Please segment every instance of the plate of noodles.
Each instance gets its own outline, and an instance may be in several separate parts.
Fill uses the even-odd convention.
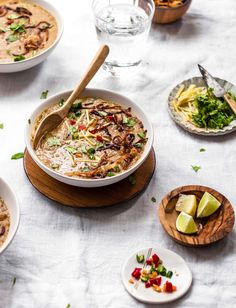
[[[168,109],[172,118],[179,126],[192,133],[200,135],[213,136],[228,134],[236,130],[236,116],[223,98],[216,98],[212,92],[212,89],[208,88],[201,77],[194,77],[182,82],[172,89],[168,98]],[[236,100],[236,87],[228,81],[218,78],[216,78],[220,85]]]

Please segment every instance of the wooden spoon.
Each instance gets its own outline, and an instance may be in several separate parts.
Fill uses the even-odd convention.
[[[109,52],[109,48],[106,44],[100,47],[100,48],[91,63],[88,69],[82,78],[80,82],[71,94],[67,100],[62,107],[54,111],[47,115],[39,125],[36,131],[33,142],[33,148],[36,149],[39,142],[43,135],[57,127],[67,115],[73,103],[79,96],[82,93],[89,82],[94,76],[103,63],[107,56]]]

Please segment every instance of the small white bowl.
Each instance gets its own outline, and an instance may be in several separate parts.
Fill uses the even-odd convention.
[[[27,148],[31,156],[38,166],[43,170],[49,175],[57,180],[67,184],[79,187],[97,187],[110,185],[122,180],[127,177],[140,167],[145,160],[148,156],[151,150],[153,141],[153,129],[151,124],[148,118],[141,108],[131,100],[124,96],[114,92],[101,89],[94,89],[90,88],[85,90],[80,97],[96,97],[113,101],[118,103],[123,106],[132,108],[132,114],[136,115],[143,123],[144,127],[147,131],[148,140],[145,146],[144,151],[141,156],[139,160],[129,169],[123,172],[112,177],[105,178],[99,179],[92,179],[74,178],[62,175],[47,167],[39,160],[32,147],[31,140],[31,135],[34,125],[36,118],[47,108],[57,102],[62,98],[66,99],[70,95],[71,91],[67,91],[56,95],[48,99],[43,103],[37,107],[30,117],[31,124],[27,124],[25,132],[25,140]]]
[[[20,209],[19,204],[16,197],[14,193],[8,184],[1,178],[0,179],[0,196],[4,201],[7,206],[10,213],[10,227],[9,232],[5,241],[1,247],[0,245],[0,254],[4,252],[10,244],[12,241],[15,235],[18,228],[20,216]]]
[[[58,30],[57,38],[56,39],[52,45],[47,49],[41,53],[31,58],[17,62],[4,63],[0,64],[0,73],[11,73],[26,70],[35,66],[44,61],[51,53],[57,45],[62,35],[63,31],[63,23],[61,15],[57,9],[50,3],[47,2],[43,0],[33,0],[33,2],[39,5],[44,8],[54,16],[57,22]]]

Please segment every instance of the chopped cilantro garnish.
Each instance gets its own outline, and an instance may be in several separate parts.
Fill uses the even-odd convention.
[[[50,90],[46,90],[42,92],[40,98],[41,99],[46,99],[48,95],[49,91]]]
[[[110,171],[107,173],[108,178],[109,177],[115,176],[115,173],[114,173]]]
[[[81,170],[79,171],[84,172],[89,172],[90,171],[88,167],[83,167],[79,169]]]
[[[77,130],[75,126],[71,125],[68,126],[68,131],[71,135],[75,133]]]
[[[50,137],[47,141],[48,146],[51,147],[56,146],[60,146],[61,145],[60,140],[56,137]]]
[[[4,124],[2,123],[0,123],[0,129],[3,129],[4,128]]]
[[[12,23],[9,28],[13,31],[13,33],[17,32],[21,33],[25,33],[26,31],[24,25],[25,21],[22,21],[20,22],[16,24],[17,23]]]
[[[22,152],[18,152],[20,153],[17,153],[11,156],[11,159],[14,160],[20,159],[24,157],[24,153]]]
[[[66,146],[65,149],[65,150],[71,154],[73,154],[77,153],[77,149],[74,148],[70,146]]]
[[[14,62],[17,62],[22,61],[26,59],[25,56],[21,55],[16,56],[14,58]]]
[[[72,306],[69,304],[67,304],[66,308],[70,308]]]
[[[67,117],[70,119],[76,119],[76,117],[75,113],[70,112]]]
[[[141,139],[145,139],[146,137],[146,136],[144,132],[139,133],[137,134],[139,138],[140,137]]]
[[[235,119],[235,115],[228,104],[224,99],[220,98],[216,98],[213,93],[213,90],[208,88],[207,93],[199,95],[195,100],[195,105],[197,109],[197,113],[192,116],[193,123],[199,127],[204,128],[221,129],[225,126],[229,125],[229,123]]]
[[[12,286],[14,286],[16,282],[16,277],[14,277],[12,282]]]
[[[197,165],[193,166],[194,165],[191,166],[193,170],[197,173],[201,168],[201,166],[195,166]]]
[[[120,172],[120,167],[118,166],[116,166],[113,168],[115,172]]]
[[[84,144],[82,145],[81,146],[81,150],[84,154],[88,154],[87,153],[86,145]]]
[[[103,148],[104,145],[102,144],[104,143],[98,142],[97,141],[95,148],[97,150]]]
[[[151,201],[155,203],[156,202],[156,198],[154,196],[153,198],[152,196]]]
[[[17,41],[19,37],[17,36],[19,35],[11,34],[6,38],[6,40],[9,44],[10,43]]]
[[[95,149],[93,148],[89,148],[87,151],[88,154],[94,154],[95,153]]]
[[[131,185],[135,185],[136,184],[136,180],[134,176],[132,175],[130,175],[128,179]]]
[[[74,112],[79,111],[77,110],[82,108],[82,101],[80,100],[76,100],[75,103],[74,102],[71,108],[71,111]]]
[[[200,148],[200,152],[205,152],[207,150],[204,148]]]
[[[129,127],[133,127],[136,123],[134,119],[130,118],[127,118],[125,115],[123,119],[123,124],[124,124]]]
[[[142,148],[144,146],[140,143],[135,143],[134,146],[138,148]]]

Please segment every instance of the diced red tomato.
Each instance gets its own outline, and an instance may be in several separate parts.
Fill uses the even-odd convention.
[[[149,259],[147,260],[146,261],[147,266],[148,265],[152,265],[152,261],[153,260]]]
[[[152,257],[153,263],[156,265],[158,265],[160,259],[159,258],[157,255],[158,254],[153,254]]]
[[[84,125],[80,125],[78,126],[79,130],[85,130],[86,128],[86,126]]]
[[[101,142],[103,141],[103,137],[99,135],[98,136],[97,134],[96,139]]]
[[[99,130],[96,129],[94,129],[89,132],[92,134],[98,133],[96,132]]]
[[[141,275],[141,270],[143,269],[139,268],[135,268],[131,275],[136,279],[139,279]]]
[[[70,119],[69,122],[72,126],[73,125],[76,123],[76,120],[72,119]]]
[[[112,121],[116,120],[114,119],[114,115],[108,115],[106,118],[111,121]]]
[[[145,288],[150,288],[151,286],[150,282],[146,282],[145,284]]]
[[[165,291],[169,293],[173,292],[173,287],[171,282],[166,281],[166,285],[165,283],[166,286]]]
[[[151,278],[149,281],[151,286],[154,284],[160,286],[161,284],[161,277],[156,277],[158,278]]]

